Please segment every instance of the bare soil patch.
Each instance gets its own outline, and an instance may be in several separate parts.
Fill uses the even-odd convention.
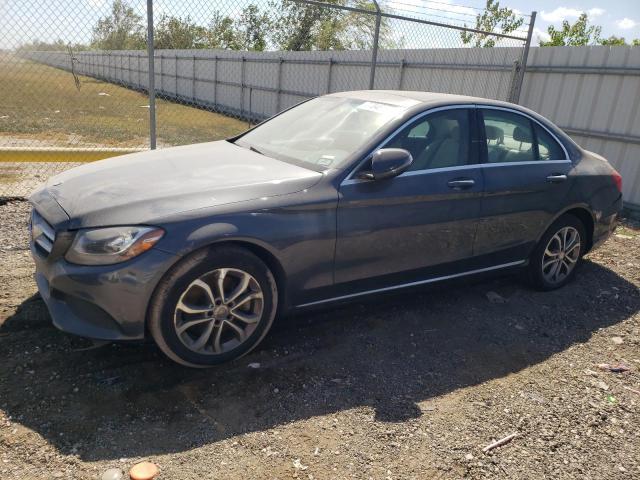
[[[93,479],[109,467],[127,469],[142,458],[159,464],[162,479],[243,478],[395,478],[494,478],[631,479],[640,475],[640,230],[629,224],[583,262],[578,280],[559,291],[546,293],[532,291],[516,276],[451,283],[300,315],[282,321],[257,351],[237,362],[212,370],[188,370],[166,361],[152,344],[112,345],[86,350],[90,343],[55,330],[36,291],[26,235],[28,204],[11,201],[0,208],[0,479]],[[483,454],[483,447],[516,431],[518,436],[505,445]],[[599,369],[597,364],[622,362],[631,369],[623,374]],[[495,292],[506,302],[490,302],[487,293]]]

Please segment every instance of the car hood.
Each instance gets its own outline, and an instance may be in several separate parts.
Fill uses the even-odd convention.
[[[91,227],[122,224],[152,223],[169,216],[187,211],[297,192],[313,186],[322,177],[320,173],[271,158],[237,146],[227,141],[213,142],[137,153],[91,163],[65,172],[49,179],[44,188],[60,205],[68,215],[70,228]]]

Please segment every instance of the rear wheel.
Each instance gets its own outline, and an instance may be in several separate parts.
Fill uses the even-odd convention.
[[[150,308],[149,329],[160,349],[171,359],[184,365],[195,367],[208,367],[238,358],[255,348],[267,333],[273,322],[277,308],[277,288],[273,275],[265,264],[257,257],[244,249],[235,247],[220,247],[196,253],[184,260],[171,270],[163,280],[154,295]]]
[[[543,236],[530,259],[529,271],[532,282],[535,287],[544,290],[551,290],[562,287],[574,277],[578,265],[585,250],[586,242],[586,235],[583,223],[576,216],[565,214],[555,221]]]

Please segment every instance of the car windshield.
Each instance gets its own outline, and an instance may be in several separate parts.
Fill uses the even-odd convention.
[[[318,170],[341,167],[347,158],[361,147],[388,123],[403,113],[404,107],[382,103],[348,98],[327,96],[316,98],[301,104],[271,119],[247,133],[235,142],[239,146],[251,149],[268,156]]]

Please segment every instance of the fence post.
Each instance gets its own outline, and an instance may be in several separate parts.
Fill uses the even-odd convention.
[[[249,107],[248,120],[248,128],[251,128],[252,126],[252,88],[250,85],[249,90],[249,104],[248,109]]]
[[[520,60],[513,60],[511,71],[511,79],[509,84],[507,98],[508,102],[517,103],[514,100],[516,96],[517,85],[519,80],[520,71],[521,69]]]
[[[405,65],[405,58],[401,59],[399,70],[400,68],[399,75],[398,90],[402,90],[403,86],[404,75]]]
[[[240,89],[241,87],[240,93],[241,113],[240,118],[244,117],[244,101],[245,79],[245,62],[246,60],[244,54],[241,58],[241,84]]]
[[[148,84],[149,106],[149,119],[150,149],[156,149],[156,122],[155,99],[155,78],[154,55],[154,40],[153,7],[153,0],[147,0],[147,42],[148,64],[149,86]]]
[[[214,88],[213,95],[213,99],[214,109],[217,105],[217,96],[218,74],[218,56],[214,54],[214,73],[213,88]]]
[[[192,99],[195,104],[196,98],[196,58],[195,54],[192,58],[192,87]]]
[[[378,0],[373,0],[374,5],[376,10],[376,18],[374,36],[372,50],[372,57],[371,61],[370,72],[369,88],[371,91],[374,87],[375,79],[375,75],[377,60],[378,47],[380,26],[381,22],[381,10],[377,1]]]
[[[276,105],[276,113],[279,113],[281,109],[281,102],[282,80],[282,70],[284,61],[283,57],[279,57],[277,77],[277,82]]]
[[[333,57],[330,57],[328,62],[327,83],[326,92],[327,94],[331,93],[332,73],[333,61]]]
[[[533,11],[531,14],[528,32],[520,63],[520,69],[517,75],[514,89],[512,98],[509,100],[513,103],[518,103],[519,101],[521,90],[527,63],[528,55],[533,33],[537,12]]]

